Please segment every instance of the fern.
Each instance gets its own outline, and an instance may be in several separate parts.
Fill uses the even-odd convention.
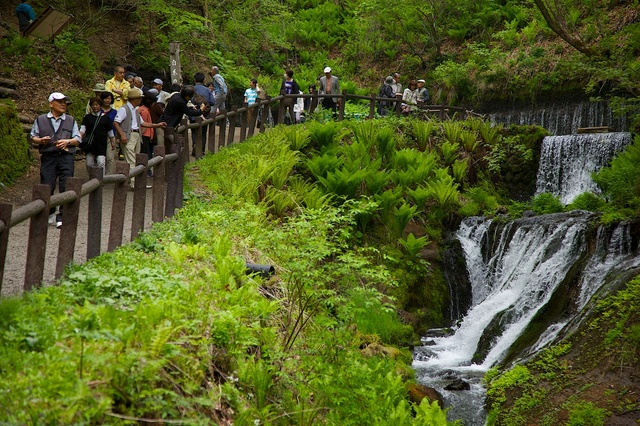
[[[409,233],[406,239],[400,238],[398,241],[402,247],[406,250],[409,256],[414,257],[418,255],[418,254],[429,242],[428,238],[425,236],[418,238],[415,237],[413,233]]]

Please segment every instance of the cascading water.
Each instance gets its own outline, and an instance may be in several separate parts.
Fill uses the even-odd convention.
[[[611,231],[599,230],[596,237],[591,226],[596,215],[575,210],[574,212],[519,219],[502,225],[483,218],[470,218],[463,221],[457,234],[465,256],[472,289],[472,306],[450,336],[424,337],[425,346],[416,349],[414,355],[414,367],[422,384],[439,390],[450,408],[449,415],[451,420],[462,419],[465,426],[484,424],[485,414],[483,410],[484,391],[479,378],[491,367],[504,360],[511,346],[521,335],[539,311],[548,304],[555,292],[561,292],[562,285],[573,280],[576,266],[584,269],[579,274],[580,295],[574,303],[579,313],[613,271],[640,266],[640,260],[635,255],[629,235],[629,225],[623,224]],[[546,331],[537,337],[537,343],[532,344],[529,355],[553,342],[573,319],[569,318],[553,318]],[[443,389],[454,379],[461,379],[471,385],[469,391],[448,391]],[[588,243],[596,239],[596,249]]]
[[[513,110],[506,112],[489,114],[489,118],[493,124],[502,124],[506,126],[513,124],[522,125],[536,124],[546,128],[552,135],[560,135],[575,134],[579,128],[608,126],[611,131],[628,131],[626,116],[616,117],[606,102],[591,102],[585,101],[581,102],[543,106],[535,106],[527,109]]]
[[[569,204],[580,194],[587,191],[599,193],[599,189],[591,178],[591,173],[609,164],[612,158],[626,147],[631,141],[630,133],[618,132],[545,137],[543,141],[540,163],[538,171],[536,193],[548,192],[560,197],[561,201],[565,204]]]

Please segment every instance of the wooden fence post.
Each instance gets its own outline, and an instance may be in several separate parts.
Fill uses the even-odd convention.
[[[179,156],[175,161],[165,162],[165,168],[167,187],[165,210],[165,215],[172,218],[175,213],[176,205],[177,179],[177,168],[181,158],[181,154],[179,145],[176,141],[176,135],[173,128],[169,131],[170,149],[170,153],[175,153]]]
[[[316,91],[310,101],[309,112],[311,114],[314,112],[318,105],[318,100],[319,100],[318,96],[318,92]]]
[[[60,232],[57,260],[55,272],[55,278],[57,279],[61,277],[66,266],[72,261],[75,250],[75,246],[81,199],[82,197],[82,179],[74,177],[68,177],[66,183],[66,190],[76,192],[76,197],[74,201],[65,205],[63,213],[63,226]]]
[[[42,200],[45,204],[44,209],[30,219],[29,237],[27,251],[26,267],[25,271],[24,292],[30,291],[32,288],[41,286],[43,276],[46,251],[47,233],[49,210],[49,204],[51,196],[51,186],[40,184],[36,184],[33,188],[33,200]]]
[[[0,203],[0,220],[3,227],[0,231],[0,292],[1,292],[3,280],[3,275],[5,268],[6,257],[8,244],[8,240],[10,228],[11,224],[10,223],[12,211],[13,206],[9,204]]]
[[[91,167],[89,170],[89,177],[92,179],[96,179],[101,183],[99,187],[89,195],[88,212],[87,247],[87,260],[100,255],[101,249],[102,219],[103,193],[103,188],[102,183],[104,176],[104,170],[100,167]],[[81,197],[81,192],[78,196]]]
[[[267,120],[268,120],[271,102],[271,97],[267,95],[265,99],[266,103],[262,103],[263,107],[261,122],[260,129],[260,133],[264,133],[266,129]]]
[[[226,126],[228,118],[226,116],[227,112],[225,109],[221,109],[219,114],[223,116],[223,118],[217,121],[219,121],[219,134],[218,149],[219,149],[225,146],[226,140]]]
[[[402,106],[401,108],[402,100],[402,94],[396,94],[395,97],[395,112],[397,116],[401,116],[402,114]]]
[[[279,102],[278,117],[277,124],[285,124],[286,116],[286,104],[289,100],[289,98],[284,97],[286,98],[282,98]],[[280,95],[285,95],[285,93],[284,89],[280,91]]]
[[[229,120],[229,128],[227,138],[227,142],[226,146],[230,146],[233,145],[235,137],[235,121],[237,109],[238,108],[234,106],[233,108],[232,106],[232,113],[233,111],[232,119]]]
[[[208,141],[208,151],[212,153],[214,153],[218,152],[218,149],[216,137],[216,122],[214,121],[208,125],[207,137]],[[212,118],[212,115],[215,116],[215,114],[210,114],[209,118]]]
[[[132,216],[131,241],[133,240],[144,230],[146,203],[146,190],[147,174],[148,154],[136,154],[136,165],[142,165],[146,168],[140,175],[136,176],[134,184],[134,192]]]
[[[154,167],[153,178],[152,203],[152,222],[159,222],[163,221],[164,214],[165,192],[166,187],[165,176],[165,171],[166,155],[164,146],[156,146],[154,149],[154,156],[163,157],[163,161],[156,167]]]
[[[203,154],[202,139],[203,132],[202,123],[203,120],[202,117],[196,117],[195,122],[201,125],[195,129],[191,129],[192,135],[192,141],[193,145],[192,150],[195,154],[195,158],[198,159],[202,158]]]
[[[344,120],[344,115],[345,107],[347,96],[347,90],[343,90],[340,99],[340,103],[338,111],[338,121],[340,121]]]
[[[175,187],[175,196],[174,207],[178,209],[182,208],[183,204],[184,169],[185,167],[184,155],[178,155],[178,159],[176,163],[175,176],[174,175]],[[185,150],[185,146],[186,140],[185,136],[181,134],[175,134],[175,141],[178,150]],[[174,212],[172,210],[171,215],[173,216]]]
[[[373,119],[375,116],[375,94],[371,94],[370,106],[369,115],[368,119]]]
[[[262,100],[258,98],[254,104],[248,109],[248,138],[252,137],[254,134],[257,118],[259,111],[259,106]]]
[[[249,121],[249,111],[248,109],[244,112],[242,113],[241,118],[241,124],[240,129],[239,142],[243,142],[246,138],[247,133],[247,129]],[[247,108],[247,104],[244,104],[243,107]]]
[[[127,195],[129,188],[128,179],[130,167],[128,163],[124,162],[116,162],[116,174],[121,174],[125,177],[124,181],[114,184],[113,196],[113,200],[111,208],[111,215],[109,237],[107,251],[112,252],[122,244],[125,214],[127,201]]]

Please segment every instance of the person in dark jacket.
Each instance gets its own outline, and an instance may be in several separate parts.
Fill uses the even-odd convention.
[[[53,92],[49,97],[50,112],[39,116],[35,120],[30,133],[31,142],[38,146],[41,158],[40,177],[40,184],[50,185],[52,195],[58,182],[59,193],[66,192],[66,178],[74,176],[74,159],[76,148],[80,144],[81,138],[78,126],[74,118],[66,114],[67,109],[70,99],[60,92]],[[57,216],[54,209],[50,209],[49,216],[49,225],[56,224],[58,228],[62,228],[62,213],[63,207],[61,206]]]
[[[107,145],[109,141],[113,144],[115,143],[115,135],[112,122],[110,117],[102,111],[102,100],[98,97],[94,97],[89,102],[92,112],[84,117],[81,124],[80,131],[83,141],[82,147],[86,155],[86,164],[87,168],[94,166],[101,167],[105,173]],[[90,139],[91,141],[90,146],[84,146]]]
[[[159,120],[159,121],[167,123],[167,127],[177,128],[184,115],[191,117],[196,117],[201,116],[206,108],[205,104],[201,104],[199,108],[195,108],[188,105],[188,103],[193,97],[195,93],[194,86],[190,85],[186,85],[181,89],[179,93],[174,93],[169,99],[162,115]]]
[[[395,92],[393,88],[394,80],[393,76],[388,76],[385,80],[378,93],[378,97],[383,98],[395,98]],[[386,116],[388,113],[388,109],[390,106],[390,102],[384,101],[380,101],[379,104],[378,111],[380,116]]]
[[[288,69],[284,76],[285,78],[282,83],[280,93],[289,95],[294,94],[300,94],[299,84],[293,78],[294,73],[293,70]],[[285,98],[283,101],[285,108],[285,115],[287,110],[289,110],[290,118],[290,124],[297,124],[297,122],[294,110],[294,106],[297,102],[298,97],[294,98]]]
[[[17,6],[15,12],[19,22],[19,30],[21,37],[27,28],[32,24],[36,17],[34,10],[29,4],[22,2]]]

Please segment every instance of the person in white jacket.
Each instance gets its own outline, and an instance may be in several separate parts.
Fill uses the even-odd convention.
[[[304,112],[304,99],[300,96],[297,100],[296,104],[294,104],[293,109],[295,117],[296,123],[300,123],[304,122],[302,120]],[[299,91],[299,94],[303,94],[303,91]]]

